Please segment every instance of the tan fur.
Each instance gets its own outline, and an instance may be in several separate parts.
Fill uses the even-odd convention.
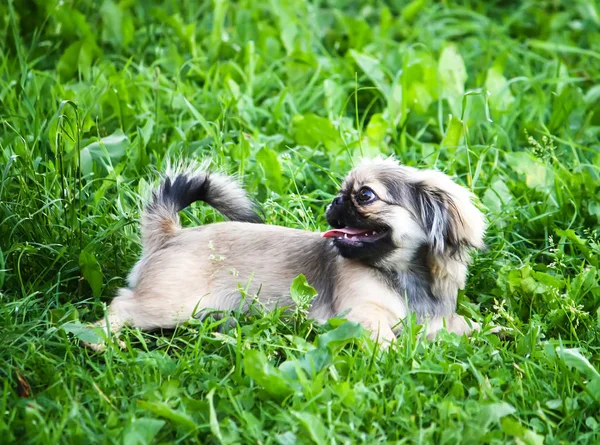
[[[141,226],[143,251],[143,255],[146,256],[158,249],[169,239],[173,236],[180,227],[179,216],[171,209],[162,207],[152,214],[143,213],[141,221]]]
[[[295,252],[308,249],[310,245],[324,242],[320,234],[281,227],[232,222],[180,230],[171,238],[168,246],[143,259],[143,268],[135,270],[135,290],[122,289],[109,306],[108,319],[113,334],[127,324],[145,330],[160,328],[173,328],[204,310],[236,310],[242,305],[247,306],[255,297],[268,309],[292,303],[289,297],[290,284],[300,271],[293,267]],[[317,319],[325,320],[337,314],[349,311],[348,319],[357,321],[373,332],[374,337],[390,340],[394,338],[391,328],[407,314],[404,302],[398,299],[383,284],[374,272],[359,263],[341,258],[336,259],[340,264],[339,289],[334,297],[335,307],[334,311],[322,305],[313,306],[310,315]],[[252,245],[266,244],[275,239],[286,247],[285,251],[279,249],[262,252],[248,252]],[[106,328],[105,320],[100,320],[98,326]],[[243,251],[251,254],[246,256],[238,255]],[[243,303],[244,295],[250,299]]]
[[[429,188],[442,190],[452,196],[455,206],[450,208],[459,218],[460,237],[470,242],[474,247],[479,248],[483,247],[483,239],[485,232],[486,223],[483,214],[473,205],[474,196],[468,189],[459,185],[451,180],[448,176],[443,173],[438,171],[428,170],[419,171],[415,169],[415,175],[418,180],[424,182]]]
[[[342,268],[343,274],[340,281],[339,289],[334,298],[337,313],[348,313],[348,319],[361,323],[371,334],[374,339],[378,338],[384,341],[392,341],[395,337],[393,329],[407,314],[406,302],[394,293],[382,282],[381,277],[358,262],[341,259],[344,263]]]
[[[457,216],[459,236],[468,241],[474,248],[482,248],[484,244],[483,240],[485,231],[485,220],[482,214],[473,204],[474,195],[467,189],[458,185],[441,172],[427,170],[416,173],[431,189],[441,189],[453,197],[454,206],[449,209]],[[464,288],[467,274],[467,265],[470,260],[470,254],[465,251],[461,260],[445,255],[438,255],[432,258],[430,264],[432,275],[432,287],[438,295],[456,294],[458,290]]]
[[[431,258],[429,263],[432,276],[432,289],[435,295],[456,295],[459,289],[464,289],[466,281],[467,269],[467,265],[460,261],[450,258],[442,256],[436,256]]]

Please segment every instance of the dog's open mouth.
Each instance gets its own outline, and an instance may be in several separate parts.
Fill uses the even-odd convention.
[[[385,231],[378,231],[371,229],[364,229],[344,227],[345,228],[332,229],[327,231],[322,234],[322,237],[327,238],[332,238],[340,241],[352,243],[374,241],[380,239],[385,236]]]

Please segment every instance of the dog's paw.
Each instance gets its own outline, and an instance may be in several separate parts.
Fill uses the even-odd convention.
[[[105,342],[97,343],[90,343],[83,341],[82,342],[83,346],[95,352],[101,352],[105,351],[106,347],[106,343]]]
[[[107,345],[108,344],[104,341],[97,343],[90,343],[83,341],[81,342],[83,346],[95,352],[104,352],[106,349]],[[126,350],[127,346],[125,342],[122,340],[113,339],[114,343],[122,350]]]

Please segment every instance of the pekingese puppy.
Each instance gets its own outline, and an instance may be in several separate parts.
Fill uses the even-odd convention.
[[[484,216],[472,202],[473,194],[439,171],[417,169],[401,165],[391,159],[376,159],[362,162],[347,175],[338,194],[326,209],[326,218],[332,229],[319,233],[263,224],[246,192],[231,178],[206,171],[185,171],[167,176],[153,194],[143,211],[141,229],[143,249],[141,257],[128,278],[129,286],[120,290],[109,306],[106,318],[95,324],[116,333],[126,325],[146,330],[174,327],[208,310],[233,310],[250,306],[251,301],[244,301],[243,293],[256,298],[267,308],[292,305],[288,290],[295,277],[302,273],[318,293],[311,305],[310,316],[320,321],[344,313],[347,319],[360,323],[382,342],[392,341],[407,315],[414,313],[425,326],[427,336],[431,338],[442,328],[460,334],[468,334],[480,326],[456,314],[457,293],[465,284],[470,250],[482,247],[485,228]],[[177,213],[197,201],[205,201],[232,221],[182,229]]]

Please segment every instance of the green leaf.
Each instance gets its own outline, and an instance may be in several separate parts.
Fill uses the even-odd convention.
[[[587,384],[587,388],[592,394],[596,401],[600,402],[600,378],[596,377],[590,380]]]
[[[278,21],[278,34],[288,55],[292,55],[297,47],[298,43],[299,34],[301,34],[301,30],[298,25],[297,14],[293,4],[284,0],[270,0],[270,9],[277,17]]]
[[[346,321],[336,328],[325,333],[319,336],[317,340],[319,347],[325,347],[331,350],[338,349],[354,340],[359,340],[363,335],[364,329],[360,323],[350,321]]]
[[[402,19],[408,22],[412,22],[426,4],[428,0],[414,0],[411,2],[402,9],[401,15]]]
[[[105,195],[108,189],[116,184],[121,173],[125,167],[125,163],[121,163],[116,165],[114,169],[109,174],[102,182],[102,184],[94,193],[94,204],[98,204]]]
[[[212,388],[207,395],[209,407],[210,428],[213,435],[218,439],[220,443],[223,443],[223,438],[215,409],[213,400],[215,388]]]
[[[520,424],[519,422],[508,417],[504,417],[501,422],[502,430],[507,434],[515,438],[517,444],[532,445],[543,445],[544,441],[544,436],[540,435],[529,429]]]
[[[586,105],[594,105],[600,102],[600,84],[597,84],[592,87],[588,90],[584,96],[584,101]]]
[[[583,268],[572,280],[569,287],[574,294],[578,292],[580,296],[588,295],[600,295],[600,286],[597,285],[600,281],[598,274],[598,270],[595,266]]]
[[[587,246],[587,244],[585,240],[578,236],[574,230],[572,229],[562,230],[564,229],[557,229],[555,230],[556,234],[569,240],[578,246]]]
[[[536,278],[536,274],[528,263],[519,269],[511,270],[508,276],[509,280],[508,281],[511,291],[520,290],[530,294],[547,295],[552,286],[542,282],[547,280],[538,281]],[[550,283],[555,285],[555,280]]]
[[[584,115],[583,111],[585,108],[584,98],[579,88],[573,86],[567,83],[558,94],[553,96],[552,105],[552,111],[548,125],[548,129],[553,133],[567,126],[579,126],[583,124]]]
[[[529,429],[527,429],[521,438],[520,443],[517,440],[517,445],[523,444],[526,445],[544,445],[544,436],[537,433]]]
[[[600,202],[596,201],[590,201],[588,205],[588,211],[590,215],[596,216],[597,219],[600,224]]]
[[[164,402],[151,402],[142,400],[138,400],[137,403],[140,408],[144,410],[166,419],[173,423],[187,430],[195,430],[197,426],[195,421],[186,414],[180,411],[176,411]]]
[[[94,61],[101,53],[100,49],[93,38],[87,38],[83,40],[79,55],[78,64],[78,68],[79,70],[85,78],[89,78],[91,74],[91,69]]]
[[[542,284],[549,289],[553,288],[558,290],[562,290],[566,284],[566,283],[562,277],[558,278],[554,276],[547,273],[542,272],[532,271],[531,275],[537,282]]]
[[[166,380],[161,384],[160,389],[163,399],[174,399],[179,398],[182,392],[181,383],[178,379],[174,379],[170,380]]]
[[[293,118],[294,130],[294,134],[296,141],[299,145],[305,145],[310,147],[314,147],[323,144],[328,151],[336,151],[340,149],[342,145],[342,141],[338,131],[328,119],[320,117],[314,114],[310,113],[309,114],[296,116]]]
[[[51,147],[54,152],[62,152],[67,154],[76,153],[73,150],[76,144],[77,134],[77,126],[78,108],[76,104],[69,100],[62,100],[52,119],[49,124],[48,133],[49,142]]]
[[[339,104],[344,102],[346,95],[344,88],[340,84],[335,78],[331,79],[326,79],[323,84],[323,88],[325,97],[325,106],[327,113],[331,116],[339,114]]]
[[[104,24],[102,36],[104,41],[109,42],[117,46],[125,46],[129,44],[133,38],[135,30],[134,27],[133,22],[129,14],[125,12],[116,4],[111,0],[104,0],[102,7],[100,9],[101,16]]]
[[[62,8],[58,7],[52,8],[52,12],[55,19],[60,23],[61,31],[61,36],[74,38],[78,36],[82,36],[86,38],[94,38],[94,33],[84,14],[74,8],[70,8],[65,5]]]
[[[189,101],[186,97],[181,94],[176,95],[176,100],[181,100],[185,105],[191,113],[194,118],[201,125],[208,135],[216,139],[216,134],[215,130],[211,125],[205,118]]]
[[[548,41],[539,40],[535,39],[531,39],[526,42],[531,47],[547,51],[553,53],[576,54],[587,56],[598,59],[600,59],[600,54],[597,52],[586,48]]]
[[[60,328],[61,329],[68,333],[70,333],[80,340],[87,343],[94,344],[100,343],[104,341],[103,339],[97,331],[97,328],[89,325],[85,325],[78,322],[69,321],[61,325]]]
[[[389,126],[394,124],[389,123],[381,113],[376,113],[371,118],[362,139],[362,144],[357,144],[357,145],[354,151],[356,157],[374,158],[382,155],[382,151],[386,151],[386,145],[385,138],[387,134]],[[386,109],[386,115],[389,115]]]
[[[70,321],[75,322],[79,320],[79,315],[78,311],[74,306],[67,304],[49,311],[50,319],[50,323],[57,324],[61,322],[65,322]]]
[[[279,434],[275,436],[275,441],[280,445],[295,445],[299,443],[296,435],[290,431],[286,431],[285,433]]]
[[[313,442],[319,445],[325,445],[327,442],[327,431],[320,418],[317,416],[307,412],[302,412],[292,411],[292,413],[301,423],[308,433]]]
[[[390,83],[387,79],[383,71],[379,60],[366,54],[363,54],[351,48],[350,54],[357,64],[361,69],[373,83],[383,94],[386,99],[389,99],[391,91]]]
[[[507,206],[511,204],[514,198],[504,181],[500,179],[495,179],[490,186],[485,192],[482,199],[483,204],[491,211],[499,214],[503,212]]]
[[[196,23],[186,24],[179,14],[167,15],[163,14],[160,10],[157,9],[154,15],[160,21],[169,27],[180,41],[186,46],[194,57],[196,57]],[[217,52],[218,46],[212,50]],[[220,34],[219,39],[222,37]]]
[[[123,445],[144,445],[154,443],[154,438],[160,430],[165,424],[165,421],[151,418],[138,418],[133,420],[123,431]]]
[[[506,78],[504,77],[501,66],[497,65],[494,65],[488,70],[485,84],[485,88],[490,92],[489,102],[492,109],[498,112],[507,112],[515,99],[511,92]]]
[[[574,368],[581,372],[589,379],[596,379],[600,378],[600,374],[589,361],[585,356],[583,356],[579,350],[575,348],[565,348],[561,346],[556,348],[557,356],[570,368]]]
[[[136,362],[144,367],[155,368],[165,377],[174,374],[177,368],[177,364],[176,360],[163,351],[154,350],[149,352],[143,351],[139,351],[136,358]]]
[[[389,124],[386,120],[381,113],[375,113],[371,118],[365,132],[366,135],[372,144],[379,146],[383,143],[389,127]]]
[[[82,44],[82,41],[76,41],[67,47],[58,61],[56,67],[58,73],[61,80],[64,81],[71,79],[77,72],[78,68],[79,56]]]
[[[283,399],[295,391],[289,381],[287,381],[281,371],[273,366],[266,357],[263,352],[255,350],[251,350],[246,353],[243,362],[244,372],[258,384],[264,388],[268,394],[277,399]]]
[[[5,261],[2,249],[0,247],[0,290],[2,289],[5,279],[6,270],[5,267]]]
[[[129,143],[129,138],[119,129],[112,134],[92,143],[81,149],[81,164],[82,174],[86,175],[93,172],[93,167],[97,161],[106,165],[118,163],[125,154]]]
[[[215,55],[216,54],[224,38],[228,38],[225,35],[226,31],[225,24],[229,2],[222,0],[213,0],[214,5],[212,21],[212,29],[210,37],[211,49]]]
[[[464,127],[463,123],[459,118],[455,116],[451,116],[448,125],[446,132],[440,146],[441,151],[445,149],[453,152],[460,145],[464,134]]]
[[[508,417],[504,417],[501,422],[502,430],[507,434],[514,437],[522,437],[527,429],[519,423],[519,422]]]
[[[101,293],[103,282],[103,276],[101,268],[93,253],[85,249],[80,253],[79,260],[79,264],[83,276],[89,284],[95,298],[99,297]]]
[[[426,114],[427,111],[434,99],[431,94],[431,90],[427,86],[422,83],[418,82],[413,82],[415,83],[410,83],[407,92],[406,91],[408,107],[413,109],[420,114]]]
[[[403,64],[402,83],[404,95],[405,106],[409,109],[415,110],[418,114],[426,114],[431,103],[438,98],[438,73],[437,64],[432,55],[428,52],[411,48],[404,56]]]
[[[283,175],[280,163],[276,153],[272,150],[266,147],[262,147],[259,151],[256,156],[258,162],[264,171],[267,183],[270,189],[281,195],[283,189]]]
[[[304,274],[299,274],[294,280],[290,288],[291,297],[295,304],[299,306],[303,307],[310,303],[315,296],[317,295],[317,291],[313,287],[309,285]]]
[[[449,101],[451,113],[455,116],[461,116],[462,104],[462,100],[465,89],[465,84],[468,77],[463,59],[457,48],[454,44],[449,44],[443,49],[438,62],[438,72],[442,97]]]
[[[490,424],[494,423],[499,423],[502,418],[515,413],[516,409],[511,405],[505,402],[498,402],[485,405],[481,408],[478,417],[478,423],[482,429],[487,429]]]
[[[551,167],[541,161],[528,153],[524,152],[508,152],[505,154],[508,165],[517,173],[525,175],[526,180],[526,184],[528,188],[547,192],[554,187],[554,173]]]
[[[143,142],[143,147],[146,147],[150,141],[151,138],[154,130],[155,124],[155,122],[153,118],[148,118],[145,125],[140,130],[138,127],[138,133],[141,137]]]
[[[331,364],[331,354],[326,348],[321,347],[317,348],[314,348],[307,352],[302,358],[287,360],[279,366],[279,369],[286,378],[293,380],[298,380],[299,378],[297,373],[298,369],[302,370],[307,377],[314,378],[320,372]]]
[[[598,266],[597,254],[594,250],[590,249],[587,242],[583,239],[577,235],[573,229],[561,230],[563,229],[555,229],[556,233],[561,237],[560,244],[564,243],[565,239],[571,241],[572,245],[577,247],[581,252],[587,258],[589,262],[595,266]]]

